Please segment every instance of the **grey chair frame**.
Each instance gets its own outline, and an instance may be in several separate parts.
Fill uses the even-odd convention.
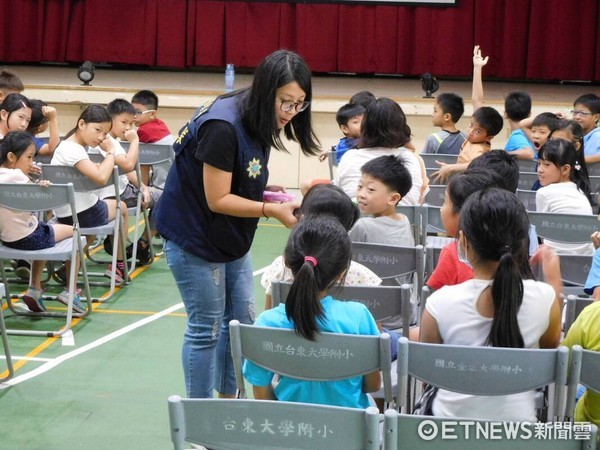
[[[519,176],[517,189],[522,190],[530,191],[534,185],[539,180],[537,172],[528,172],[520,171]]]
[[[70,329],[73,317],[86,317],[92,312],[92,300],[90,292],[88,276],[83,249],[83,241],[77,218],[73,218],[73,237],[63,240],[53,247],[48,249],[31,251],[19,250],[0,245],[0,270],[6,293],[7,306],[13,314],[21,316],[44,317],[66,317],[66,322],[60,330],[38,330],[8,329],[6,333],[11,334],[33,336],[61,336]],[[70,260],[75,261],[79,257],[82,271],[84,292],[87,300],[87,310],[83,313],[73,313],[72,309],[73,299],[76,283],[76,275],[74,270],[71,271],[69,281],[69,298],[66,312],[26,312],[14,307],[3,260],[12,259],[56,261]],[[72,183],[64,184],[55,184],[45,187],[36,184],[29,183],[25,184],[0,184],[0,204],[5,207],[21,211],[37,211],[41,212],[67,204],[74,208],[75,204],[75,191]]]
[[[537,191],[518,189],[516,194],[519,199],[525,207],[527,211],[531,211],[535,212],[537,207],[536,204],[536,199]]]
[[[571,362],[569,370],[569,386],[567,391],[566,410],[565,415],[567,419],[573,419],[576,400],[577,387],[579,383],[600,394],[600,352],[592,351],[583,348],[579,345],[574,345],[571,349]]]
[[[589,439],[579,439],[572,435],[570,439],[562,439],[558,438],[548,439],[543,433],[539,433],[535,423],[490,421],[473,418],[453,418],[400,414],[396,411],[391,409],[384,412],[384,450],[417,450],[439,448],[446,450],[479,450],[483,449],[502,450],[594,450],[596,446],[597,428],[594,424],[589,426]],[[454,438],[444,438],[445,425],[450,425],[448,434]],[[507,430],[517,430],[516,434],[509,439]],[[427,435],[422,431],[435,430],[435,434]],[[421,436],[430,436],[426,440]],[[507,425],[505,429],[503,423]],[[494,435],[491,430],[495,430]]]
[[[517,163],[519,170],[519,172],[530,173],[537,173],[537,160],[531,159],[523,159],[517,158]]]
[[[596,215],[584,215],[538,212],[533,212],[529,211],[528,215],[531,224],[535,225],[537,235],[542,238],[546,238],[554,241],[566,243],[590,243],[590,235],[595,231],[600,230],[600,221]]]
[[[0,383],[6,382],[11,379],[14,375],[14,368],[12,360],[12,356],[8,339],[7,331],[6,326],[4,319],[3,309],[0,303],[0,335],[3,345],[4,351],[8,374],[4,377],[0,378]],[[0,283],[0,299],[5,296],[5,291],[4,284]]]
[[[396,213],[405,215],[411,225],[411,228],[413,232],[414,241],[416,245],[425,245],[425,241],[426,237],[422,232],[421,205],[396,205]]]
[[[398,405],[412,413],[412,405],[409,396],[409,376],[420,380],[439,388],[464,394],[493,396],[520,393],[555,384],[554,409],[554,418],[562,419],[565,411],[568,365],[568,350],[565,346],[557,349],[525,349],[467,346],[410,342],[403,336],[399,339],[398,358]],[[454,362],[450,367],[440,361]],[[504,367],[509,370],[499,370]]]
[[[125,224],[122,224],[121,208],[120,201],[116,202],[117,207],[115,219],[105,225],[89,228],[80,228],[81,235],[86,236],[109,235],[118,236],[122,239],[113,239],[112,272],[109,283],[102,281],[90,281],[89,285],[110,286],[109,293],[101,298],[92,299],[97,302],[104,302],[111,298],[115,292],[116,283],[117,245],[120,244],[122,248],[122,254],[126,256],[126,249],[127,237],[125,233],[126,228]],[[67,181],[72,184],[76,192],[86,192],[95,191],[100,188],[112,185],[117,193],[119,192],[118,183],[118,167],[114,166],[113,171],[108,180],[104,186],[99,186],[80,172],[74,166],[52,165],[42,165],[42,178],[53,183],[59,183]],[[125,275],[129,273],[127,258],[123,257]],[[103,277],[105,273],[93,273],[91,272],[87,275]],[[121,286],[128,284],[130,280],[125,280]]]
[[[318,334],[314,341],[310,341],[296,334],[294,330],[241,324],[236,319],[229,322],[231,347],[237,387],[241,398],[246,398],[246,389],[242,369],[242,361],[247,358],[260,366],[268,369],[277,374],[305,381],[330,381],[351,378],[380,370],[382,375],[385,402],[392,403],[390,337],[386,332],[378,336],[370,336],[323,332]],[[317,357],[308,357],[284,350],[289,348],[294,349],[303,348],[305,354],[318,353],[325,349],[342,356],[325,358]],[[283,350],[274,352],[270,344]]]
[[[201,445],[217,450],[278,450],[284,448],[291,450],[312,450],[322,448],[330,450],[378,450],[382,447],[379,431],[380,413],[374,406],[364,409],[349,408],[312,404],[277,401],[236,399],[183,399],[179,396],[169,396],[168,402],[171,438],[175,450],[184,450],[186,442]]]
[[[434,168],[438,171],[441,167],[437,165],[435,161],[439,161],[448,164],[456,164],[458,159],[458,155],[441,154],[433,153],[419,153],[419,155],[423,160],[425,168]]]
[[[429,191],[425,197],[425,202],[427,205],[440,207],[443,205],[445,197],[446,185],[429,185]]]

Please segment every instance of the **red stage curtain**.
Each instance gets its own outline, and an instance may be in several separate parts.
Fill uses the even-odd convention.
[[[223,67],[229,61],[240,67],[255,67],[265,55],[278,48],[292,49],[303,55],[314,72],[343,72],[418,75],[430,71],[438,76],[471,77],[471,49],[476,42],[491,59],[484,73],[486,77],[551,80],[600,80],[600,7],[597,0],[459,0],[457,7],[320,4],[207,0],[0,0],[0,62],[78,62],[88,60],[99,62],[179,68],[194,67]]]

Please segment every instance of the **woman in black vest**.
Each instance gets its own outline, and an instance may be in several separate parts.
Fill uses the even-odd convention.
[[[300,205],[294,202],[278,204],[263,202],[263,195],[268,178],[267,166],[271,147],[286,151],[280,136],[282,129],[287,138],[298,142],[304,155],[314,155],[319,152],[318,141],[312,129],[310,103],[312,99],[311,74],[306,62],[293,51],[278,50],[265,58],[256,70],[252,86],[220,97],[200,107],[180,133],[173,147],[176,157],[167,179],[164,192],[154,212],[158,231],[166,240],[165,249],[166,257],[185,305],[188,318],[182,353],[187,396],[201,398],[212,397],[215,388],[222,397],[235,396],[236,386],[230,350],[228,323],[234,318],[243,323],[253,323],[255,314],[253,272],[249,251],[260,217],[274,217],[290,228],[297,221],[292,212]]]

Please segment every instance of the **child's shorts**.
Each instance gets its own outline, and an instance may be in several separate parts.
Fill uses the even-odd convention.
[[[29,251],[34,250],[40,250],[53,247],[56,244],[54,231],[53,227],[44,222],[39,222],[37,228],[29,235],[19,240],[11,242],[2,242],[5,246],[16,249]]]
[[[79,225],[82,228],[89,228],[96,227],[108,224],[108,206],[103,200],[99,200],[94,206],[77,214]],[[71,215],[67,217],[59,217],[57,218],[60,223],[71,225],[73,224],[73,219]]]

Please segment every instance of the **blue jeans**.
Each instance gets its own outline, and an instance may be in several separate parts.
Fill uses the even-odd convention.
[[[187,322],[182,352],[183,367],[187,394],[189,398],[212,398],[214,389],[223,394],[236,394],[235,376],[230,347],[229,320],[236,319],[245,324],[253,324],[255,316],[255,304],[253,274],[250,252],[237,260],[227,263],[212,263],[183,250],[172,241],[166,241],[165,252],[168,265],[171,270],[186,308]]]

